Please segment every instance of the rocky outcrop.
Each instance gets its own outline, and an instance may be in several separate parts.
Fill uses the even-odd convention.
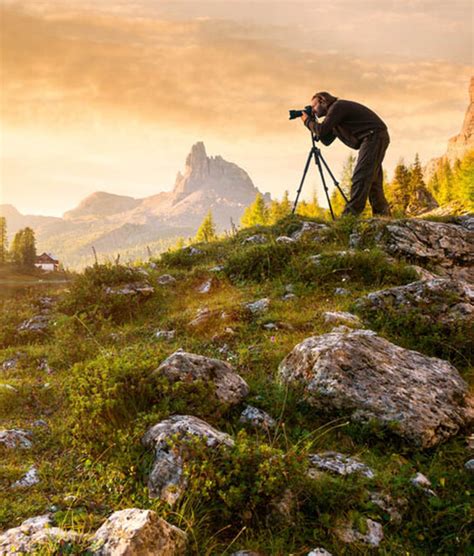
[[[154,288],[149,284],[145,282],[140,283],[136,282],[136,283],[123,284],[123,285],[111,287],[105,287],[105,292],[107,295],[128,296],[134,296],[136,295],[146,297],[150,295],[154,292]]]
[[[148,487],[150,497],[154,498],[158,497],[172,505],[177,501],[186,489],[187,481],[183,473],[183,467],[187,459],[186,446],[191,440],[200,440],[207,449],[211,450],[221,445],[233,446],[234,442],[230,436],[217,430],[203,420],[193,416],[175,415],[166,420],[160,422],[150,428],[145,434],[142,441],[145,446],[154,450],[155,454],[155,459],[149,476]]]
[[[428,280],[422,280],[405,285],[376,291],[358,299],[355,305],[360,313],[368,316],[387,315],[390,311],[394,316],[407,314],[416,311],[417,316],[428,323],[449,327],[457,327],[461,324],[474,325],[474,288],[467,283],[457,280],[440,278]]]
[[[21,323],[17,328],[18,332],[25,334],[28,333],[38,335],[44,334],[47,330],[49,325],[50,319],[48,315],[43,314],[39,314],[34,316],[27,320]]]
[[[171,355],[164,361],[160,365],[152,374],[166,377],[171,383],[182,382],[203,381],[211,386],[217,398],[222,404],[231,406],[239,403],[249,394],[249,388],[246,382],[237,374],[232,366],[228,363],[220,360],[178,350]]]
[[[279,366],[279,374],[283,382],[302,384],[308,402],[320,411],[332,414],[347,414],[353,421],[364,422],[372,420],[382,426],[387,426],[404,440],[421,448],[428,448],[448,439],[473,420],[472,399],[468,397],[468,386],[453,366],[447,362],[399,347],[367,330],[356,330],[348,333],[331,333],[308,338],[296,346]]]
[[[360,542],[378,548],[384,537],[382,524],[370,519],[364,519],[364,532],[361,531],[349,521],[339,525],[335,530],[336,535],[344,542],[350,544],[356,542]]]
[[[313,467],[323,471],[327,471],[341,475],[350,475],[357,472],[367,478],[371,479],[375,477],[374,472],[366,465],[356,459],[337,452],[328,451],[318,454],[311,454],[308,456],[309,460],[309,468],[310,474]]]
[[[186,548],[186,534],[180,529],[170,524],[158,516],[155,511],[132,508],[114,512],[102,525],[93,536],[90,549],[94,556],[180,556],[185,554]]]
[[[389,254],[423,266],[428,264],[439,274],[463,279],[474,283],[474,216],[460,216],[453,219],[452,223],[436,222],[414,219],[387,221],[382,221],[378,219],[371,219],[357,226],[350,238],[350,246],[360,248],[374,242]]]
[[[291,238],[292,239],[297,241],[303,239],[314,241],[322,241],[326,239],[330,231],[330,227],[326,224],[322,224],[310,221],[304,221],[300,229],[292,233]]]
[[[41,548],[48,550],[52,543],[61,542],[72,542],[80,540],[80,535],[72,531],[66,531],[54,526],[50,514],[47,514],[24,520],[20,526],[8,530],[0,535],[0,555],[18,556],[29,554],[46,554],[50,551],[41,551]]]

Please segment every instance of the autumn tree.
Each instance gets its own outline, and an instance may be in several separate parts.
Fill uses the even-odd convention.
[[[199,228],[195,237],[195,242],[209,242],[213,241],[217,239],[216,228],[213,219],[211,210],[210,209],[206,216],[202,222]]]
[[[7,233],[7,225],[5,217],[0,217],[0,264],[5,264],[7,259],[8,244]]]
[[[25,268],[33,269],[36,261],[36,243],[34,231],[31,228],[27,227],[26,228],[19,230],[14,237],[11,248],[11,258],[16,265]]]
[[[245,228],[257,225],[264,225],[268,224],[269,220],[269,211],[266,205],[262,194],[259,192],[256,196],[255,200],[250,206],[246,208],[241,219],[241,226]]]

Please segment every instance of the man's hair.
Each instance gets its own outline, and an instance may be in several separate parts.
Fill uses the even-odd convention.
[[[311,100],[317,98],[319,101],[324,100],[328,105],[333,103],[334,101],[338,100],[337,97],[332,96],[330,93],[326,92],[322,91],[324,92],[319,92],[314,94]]]

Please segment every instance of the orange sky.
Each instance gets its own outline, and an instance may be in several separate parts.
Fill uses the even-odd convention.
[[[385,162],[390,174],[400,155],[411,161],[417,151],[424,162],[444,152],[447,139],[459,131],[468,101],[468,84],[472,69],[472,1],[401,0],[332,1],[326,4],[264,1],[164,2],[153,0],[53,0],[3,1],[1,5],[1,202],[14,204],[23,213],[61,215],[90,193],[100,190],[140,197],[170,189],[193,142],[204,140],[209,155],[219,154],[245,168],[258,188],[280,197],[285,188],[295,192],[309,147],[307,132],[299,121],[288,122],[288,109],[303,107],[317,90],[327,90],[340,97],[355,100],[371,106],[387,123],[392,140]],[[353,151],[339,143],[323,149],[327,161],[338,174],[344,159]],[[307,195],[318,181],[314,172],[306,186]]]

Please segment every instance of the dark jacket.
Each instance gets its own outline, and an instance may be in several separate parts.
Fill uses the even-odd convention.
[[[377,114],[363,105],[352,101],[338,99],[331,104],[323,122],[321,123],[316,122],[312,119],[307,119],[305,125],[320,139],[323,144],[328,145],[332,143],[337,136],[343,143],[352,148],[359,149],[363,138],[369,134],[372,130],[387,130],[387,126]]]

